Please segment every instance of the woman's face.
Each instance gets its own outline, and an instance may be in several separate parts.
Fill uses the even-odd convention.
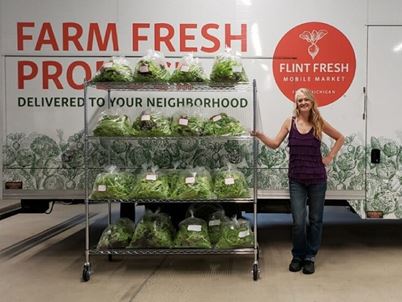
[[[298,108],[300,113],[305,112],[309,112],[312,108],[312,101],[303,94],[301,94],[297,97],[296,104],[297,108]]]

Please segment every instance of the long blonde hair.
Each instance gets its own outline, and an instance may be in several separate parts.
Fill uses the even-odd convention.
[[[295,104],[294,115],[297,117],[295,118],[299,117],[300,113],[298,107],[298,99],[302,98],[306,98],[312,101],[312,107],[309,116],[309,121],[312,125],[314,131],[314,135],[317,139],[321,140],[324,123],[324,121],[318,109],[318,106],[316,100],[312,91],[306,88],[299,88],[295,93]]]

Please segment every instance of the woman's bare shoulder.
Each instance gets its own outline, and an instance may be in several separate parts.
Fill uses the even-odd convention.
[[[293,116],[291,116],[287,118],[286,119],[284,122],[282,127],[283,127],[288,131],[290,131],[292,122]]]

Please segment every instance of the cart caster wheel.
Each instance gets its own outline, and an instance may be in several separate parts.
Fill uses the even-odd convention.
[[[256,281],[258,280],[259,276],[259,271],[258,264],[253,264],[253,271],[252,269],[253,276],[253,280]]]
[[[84,266],[82,274],[82,281],[86,282],[90,280],[91,272],[89,267],[88,266]]]
[[[112,262],[111,261],[113,260],[112,255],[108,255],[108,261]]]

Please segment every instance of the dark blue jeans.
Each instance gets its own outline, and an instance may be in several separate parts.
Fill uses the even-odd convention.
[[[292,253],[293,257],[303,259],[314,261],[317,253],[320,247],[322,234],[323,220],[323,214],[325,198],[325,194],[327,186],[326,182],[308,185],[294,181],[289,180],[289,185],[291,208],[293,220],[292,235],[292,240],[293,244]],[[308,225],[307,223],[307,203],[309,206]]]

